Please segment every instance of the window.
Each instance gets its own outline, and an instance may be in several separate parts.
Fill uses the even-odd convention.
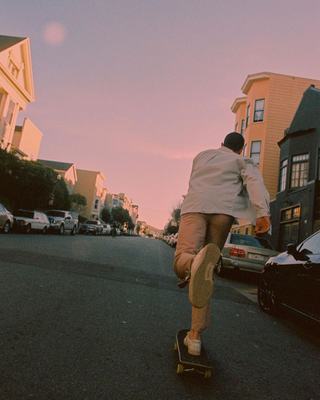
[[[244,133],[245,128],[246,126],[245,127],[246,122],[245,119],[242,119],[241,123],[240,134],[243,135]]]
[[[306,255],[307,254],[320,254],[320,233],[317,233],[315,234],[303,242],[299,249],[298,249],[300,253],[303,249]]]
[[[260,99],[255,101],[254,118],[254,122],[259,122],[263,121],[264,117],[264,107],[265,101],[264,99]]]
[[[309,166],[309,154],[300,154],[302,155],[297,155],[292,157],[291,178],[291,183],[290,187],[293,188],[302,187],[306,185],[308,180]]]
[[[250,156],[258,165],[260,161],[261,144],[261,141],[252,141],[251,143],[251,147]]]
[[[288,165],[288,160],[286,159],[280,162],[280,171],[279,186],[279,190],[280,192],[285,190],[286,188],[287,173]]]
[[[6,120],[6,122],[10,125],[12,122],[13,116],[14,114],[15,104],[11,99],[8,106],[8,108],[5,120]]]
[[[286,222],[300,219],[301,211],[301,207],[299,206],[295,206],[287,209],[283,209],[281,212],[281,222]]]
[[[246,119],[246,123],[245,127],[247,127],[249,123],[250,117],[250,104],[248,104],[247,108]]]

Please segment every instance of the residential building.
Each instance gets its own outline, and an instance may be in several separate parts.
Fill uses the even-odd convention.
[[[104,185],[105,177],[100,171],[92,171],[80,169],[77,169],[77,180],[75,186],[75,192],[80,194],[84,196],[87,200],[87,205],[83,213],[86,218],[95,219],[99,218],[101,210],[104,206],[107,193],[107,191]]]
[[[28,104],[34,101],[34,88],[32,68],[30,44],[30,38],[6,36],[0,35],[0,147],[9,151],[13,144],[13,138],[18,114],[20,110],[25,110]]]
[[[134,225],[136,225],[137,221],[139,217],[139,206],[137,205],[132,205],[132,210],[131,217]]]
[[[259,165],[264,181],[272,199],[276,197],[278,184],[279,162],[279,148],[277,144],[282,138],[285,130],[290,124],[300,102],[304,91],[312,84],[320,87],[320,81],[313,79],[279,74],[268,72],[263,72],[248,75],[242,87],[242,91],[245,96],[235,100],[231,108],[235,116],[235,127],[236,131],[243,134],[245,139],[245,155],[253,158]]]
[[[127,210],[128,210],[129,214],[131,217],[134,224],[136,224],[138,217],[138,205],[133,205],[132,200],[124,193],[120,193],[116,194],[112,193],[109,193],[106,195],[105,206],[110,209],[117,207],[121,207]]]
[[[25,118],[22,126],[16,126],[14,132],[12,140],[11,150],[22,158],[29,160],[36,161],[38,158],[40,147],[41,142],[43,134],[39,129],[29,118]]]
[[[271,203],[272,219],[272,229],[274,245],[280,250],[284,250],[289,243],[298,243],[320,228],[320,112],[320,89],[310,86],[305,92],[293,119],[283,138],[279,141],[280,155],[278,190],[275,200]]]
[[[77,182],[77,170],[75,166],[75,164],[66,162],[54,161],[50,160],[38,159],[38,163],[39,162],[44,166],[51,169],[55,170],[56,173],[62,177],[67,185],[68,190],[70,194],[75,193],[75,186]]]

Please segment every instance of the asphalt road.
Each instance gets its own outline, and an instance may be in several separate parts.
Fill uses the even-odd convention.
[[[246,279],[217,279],[213,300],[212,325],[203,338],[215,366],[214,378],[207,380],[195,374],[176,376],[176,355],[172,348],[176,331],[189,326],[190,311],[186,291],[177,288],[172,266],[173,250],[162,242],[150,239],[122,237],[15,235],[0,235],[0,400],[36,399],[79,400],[155,399],[280,400],[320,400],[320,340],[313,326],[288,315],[278,319],[260,312],[256,302],[254,282],[248,283]]]

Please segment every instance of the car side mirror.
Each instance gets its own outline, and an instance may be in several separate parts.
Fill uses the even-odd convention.
[[[297,253],[297,245],[293,243],[291,243],[287,245],[287,253],[290,255],[295,256]]]

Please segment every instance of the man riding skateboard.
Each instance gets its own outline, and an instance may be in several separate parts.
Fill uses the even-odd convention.
[[[188,353],[195,356],[201,355],[201,333],[208,327],[210,315],[210,301],[213,291],[213,269],[219,260],[221,251],[235,219],[243,219],[248,220],[255,225],[255,233],[259,235],[268,232],[270,227],[269,195],[265,187],[258,167],[252,159],[241,156],[244,145],[243,136],[236,132],[231,132],[225,138],[223,143],[219,149],[206,150],[196,156],[193,163],[188,192],[183,202],[181,210],[181,218],[173,268],[180,279],[180,286],[182,287],[189,283],[189,297],[192,307],[191,327],[183,342],[188,348]]]

